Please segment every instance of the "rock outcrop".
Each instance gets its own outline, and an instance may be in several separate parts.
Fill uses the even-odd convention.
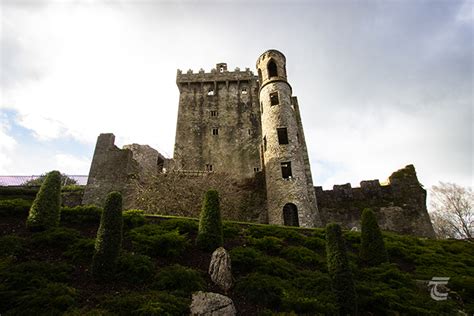
[[[229,297],[216,293],[199,291],[193,294],[192,298],[192,302],[190,308],[190,315],[195,316],[231,316],[236,315],[236,310],[234,306],[233,302]]]
[[[233,285],[231,265],[231,259],[229,254],[223,247],[219,247],[213,252],[209,268],[209,273],[212,281],[227,293]]]

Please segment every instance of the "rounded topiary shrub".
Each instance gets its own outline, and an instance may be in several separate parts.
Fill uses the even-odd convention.
[[[117,265],[118,257],[120,253],[122,241],[123,220],[122,217],[122,197],[120,193],[116,192],[113,192],[108,195],[102,215],[97,235],[95,246],[95,252],[93,257],[92,272],[94,279],[101,281],[109,280],[113,277]]]
[[[378,225],[374,212],[369,208],[363,210],[361,221],[361,238],[360,257],[361,261],[364,265],[371,266],[376,266],[380,264],[388,261],[387,251],[386,251],[383,239],[382,234]]]
[[[357,312],[357,308],[355,288],[352,273],[350,269],[343,237],[342,236],[341,227],[337,224],[328,224],[326,227],[326,249],[328,270],[331,280],[333,290],[336,296],[340,315],[355,315]]]
[[[197,246],[203,250],[212,251],[223,245],[223,234],[218,192],[215,190],[210,190],[206,192],[204,199],[200,216],[198,235],[196,241]]]
[[[59,225],[60,217],[61,195],[61,175],[59,171],[52,171],[47,174],[45,179],[41,186],[39,191],[30,209],[26,224],[28,228],[33,231],[45,230]]]

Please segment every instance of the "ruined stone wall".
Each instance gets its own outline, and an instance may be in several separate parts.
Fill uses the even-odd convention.
[[[82,201],[82,204],[94,204],[102,207],[109,192],[116,191],[121,192],[123,196],[123,200],[124,208],[133,208],[135,205],[135,188],[132,184],[132,180],[152,173],[156,173],[158,169],[157,164],[158,157],[162,157],[157,151],[148,146],[142,146],[137,144],[127,145],[121,150],[114,144],[115,140],[115,136],[111,133],[107,134],[100,134],[97,141],[87,183]]]
[[[219,64],[210,73],[206,73],[202,70],[198,73],[189,72],[185,74],[178,70],[177,83],[180,93],[173,166],[174,170],[207,171],[232,173],[238,179],[253,177],[254,173],[261,170],[260,155],[259,151],[261,134],[260,115],[257,90],[258,86],[256,78],[250,70],[241,71],[237,68],[234,72],[227,71],[227,64]]]
[[[324,190],[320,187],[315,187],[319,211],[324,225],[332,222],[339,223],[348,229],[356,227],[360,229],[360,217],[364,208],[370,207],[375,211],[379,225],[382,229],[400,233],[434,238],[434,231],[426,207],[426,191],[419,182],[413,165],[409,165],[404,168],[393,173],[390,177],[388,185],[380,185],[379,180],[362,181],[359,188],[352,188],[350,184],[340,185],[335,185],[332,190]]]

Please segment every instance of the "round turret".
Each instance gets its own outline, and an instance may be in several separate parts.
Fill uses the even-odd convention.
[[[313,227],[316,209],[314,191],[312,187],[308,189],[309,163],[306,169],[306,166],[303,154],[300,127],[297,111],[296,98],[292,97],[292,89],[287,81],[286,66],[286,58],[280,51],[270,50],[262,54],[257,61],[257,68],[260,80],[260,88],[259,97],[261,110],[263,159],[266,180],[268,220],[270,224],[280,224],[296,226]]]
[[[286,57],[280,52],[276,50],[268,50],[259,57],[256,64],[261,89],[267,84],[271,82],[276,82],[280,81],[287,82],[286,65]]]

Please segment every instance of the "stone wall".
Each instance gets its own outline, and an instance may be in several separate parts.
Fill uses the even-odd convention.
[[[180,93],[174,155],[174,162],[173,169],[189,171],[207,171],[231,173],[237,178],[243,179],[253,177],[254,173],[261,170],[260,154],[259,150],[261,141],[260,112],[258,102],[258,86],[257,79],[250,70],[240,71],[237,67],[236,71],[228,71],[225,63],[217,65],[209,74],[202,70],[198,73],[189,72],[185,74],[178,70],[177,83]]]
[[[335,185],[332,190],[324,190],[320,187],[315,187],[319,211],[324,225],[331,222],[339,223],[349,229],[355,227],[360,228],[360,217],[364,208],[370,207],[375,211],[379,225],[382,229],[400,233],[434,238],[434,231],[426,207],[426,191],[419,182],[413,165],[409,165],[404,168],[395,172],[389,177],[388,184],[382,186],[378,180],[362,181],[359,188],[352,188],[350,184],[340,185]]]
[[[121,149],[114,145],[115,137],[112,133],[99,135],[96,145],[89,175],[82,202],[84,204],[94,204],[102,207],[109,192],[115,191],[122,192],[124,203],[124,208],[134,208],[136,195],[134,182],[132,180],[152,175],[158,173],[163,167],[160,163],[166,164],[167,160],[154,149],[149,146],[136,144],[126,145]]]

